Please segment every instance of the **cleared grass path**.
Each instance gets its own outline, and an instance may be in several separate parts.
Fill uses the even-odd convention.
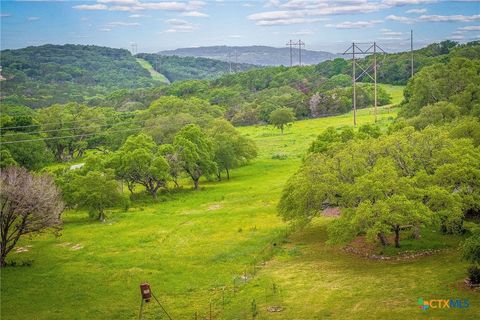
[[[137,62],[144,68],[149,72],[153,80],[155,80],[163,82],[167,84],[171,82],[162,74],[156,71],[149,62],[143,59],[137,58],[136,57]]]

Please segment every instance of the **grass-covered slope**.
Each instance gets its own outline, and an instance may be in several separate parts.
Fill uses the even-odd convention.
[[[170,83],[170,81],[162,74],[155,70],[151,64],[147,61],[143,59],[139,58],[136,58],[137,62],[151,74],[152,79],[165,83]]]

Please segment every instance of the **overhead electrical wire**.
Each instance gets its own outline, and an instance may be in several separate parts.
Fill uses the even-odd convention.
[[[54,129],[46,130],[21,132],[17,132],[13,133],[3,134],[2,137],[9,136],[14,136],[20,134],[36,134],[53,132],[64,131],[82,129],[109,127],[108,126],[122,125],[140,123],[145,122],[145,120],[135,120],[133,121],[129,121],[119,122],[111,124],[98,125],[92,126],[79,127],[67,128]]]
[[[0,145],[5,144],[21,143],[26,142],[42,141],[49,140],[54,140],[67,138],[82,137],[92,136],[100,134],[104,134],[104,132],[94,132],[96,133],[91,133],[72,135],[53,137],[46,137],[42,138],[28,139],[9,141],[0,141]],[[155,126],[150,126],[146,127],[136,128],[120,130],[109,131],[108,133],[116,133],[132,131],[147,129],[152,128],[158,127],[161,125],[153,125]]]
[[[106,118],[94,118],[92,119],[74,120],[70,121],[58,122],[45,123],[20,126],[0,127],[0,131],[14,129],[28,128],[35,127],[42,125],[44,126],[51,125],[61,125],[74,123],[91,121],[94,120],[102,120]]]

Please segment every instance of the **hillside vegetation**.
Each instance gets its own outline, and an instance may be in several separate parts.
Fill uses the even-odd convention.
[[[120,88],[136,88],[151,87],[159,83],[153,81],[148,71],[138,64],[128,50],[94,46],[72,45],[45,45],[37,47],[28,47],[23,49],[7,50],[2,50],[1,54],[2,74],[6,80],[2,82],[2,95],[3,103],[26,105],[34,108],[46,106],[56,103],[83,102],[86,97],[92,97],[96,95],[103,95]]]
[[[231,72],[239,72],[260,67],[255,65],[242,63],[235,63],[233,60],[232,64],[224,61],[205,58],[170,56],[166,56],[155,54],[150,54],[142,53],[137,55],[137,57],[144,59],[150,63],[156,71],[164,75],[170,82],[193,79],[215,79],[222,75],[229,73],[231,68]]]
[[[243,63],[266,66],[290,66],[290,47],[279,48],[264,46],[210,46],[208,47],[182,48],[173,50],[169,50],[158,52],[162,55],[173,56],[188,56],[208,58],[225,61],[234,60],[236,54],[239,63]],[[321,62],[339,57],[339,55],[323,51],[306,50],[302,47],[302,65],[309,65],[317,64]],[[299,60],[298,51],[293,45],[293,62],[296,66]]]

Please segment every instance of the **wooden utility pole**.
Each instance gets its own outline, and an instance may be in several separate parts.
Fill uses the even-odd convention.
[[[289,46],[290,60],[290,67],[294,66],[293,65],[293,48],[294,42],[293,44],[292,40],[288,40],[290,41],[285,45]]]
[[[377,59],[376,50],[377,46],[375,41],[373,46],[374,52],[374,94],[374,106],[375,122],[377,122]]]
[[[411,30],[411,36],[410,40],[411,48],[410,47],[411,51],[411,77],[413,77],[414,73],[414,65],[413,48],[413,30]]]
[[[353,110],[354,122],[354,126],[356,126],[356,69],[355,50],[355,44],[353,41],[352,46],[352,74],[353,98]]]
[[[298,42],[299,52],[299,66],[302,66],[302,55],[301,57],[302,46],[305,46],[305,43],[301,41],[301,40],[300,38]]]

